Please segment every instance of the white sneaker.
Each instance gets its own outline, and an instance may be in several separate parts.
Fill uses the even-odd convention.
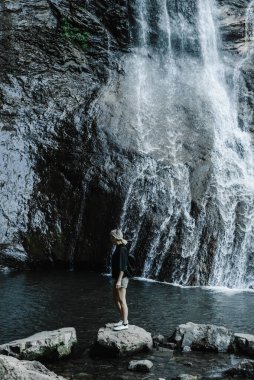
[[[120,321],[114,324],[113,327],[117,327],[122,325],[123,324],[123,320],[120,320]],[[128,325],[128,320],[127,323]]]
[[[116,327],[120,326],[124,323],[123,322],[121,319],[120,321],[114,324],[113,326]]]
[[[123,330],[128,329],[128,323],[125,325],[123,324],[119,326],[113,328],[115,329],[112,330],[116,331],[119,331]]]

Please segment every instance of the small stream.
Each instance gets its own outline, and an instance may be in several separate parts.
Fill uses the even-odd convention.
[[[78,339],[78,347],[73,358],[50,364],[48,367],[69,379],[157,379],[161,377],[167,379],[181,373],[217,373],[219,369],[224,369],[236,362],[237,358],[231,355],[220,354],[188,353],[179,353],[171,357],[168,352],[155,351],[151,354],[145,356],[155,362],[151,374],[132,374],[127,369],[128,359],[91,359],[88,352],[99,328],[106,323],[118,320],[117,314],[112,304],[111,292],[112,288],[112,281],[110,277],[89,272],[48,272],[26,273],[0,272],[1,291],[0,306],[0,344],[21,338],[43,330],[51,330],[63,327],[72,326],[76,328]],[[190,321],[197,323],[207,323],[223,325],[236,331],[254,334],[254,302],[253,291],[235,291],[216,288],[212,289],[192,288],[185,288],[162,283],[137,280],[132,279],[128,289],[129,319],[130,323],[144,328],[151,333],[160,333],[166,336],[170,336],[178,324]],[[144,355],[136,355],[135,358],[143,357]]]

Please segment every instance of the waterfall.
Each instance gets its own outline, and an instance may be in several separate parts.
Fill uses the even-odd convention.
[[[218,45],[219,37],[216,22],[216,6],[213,0],[194,0],[187,2],[183,0],[174,3],[167,1],[140,0],[135,2],[135,13],[136,27],[133,33],[133,49],[123,60],[124,75],[115,86],[111,87],[103,99],[104,103],[100,117],[104,125],[110,124],[112,138],[121,143],[123,147],[130,148],[139,153],[141,158],[136,162],[122,209],[119,224],[131,239],[131,252],[138,254],[142,267],[142,276],[161,279],[184,285],[195,284],[216,285],[234,287],[248,287],[254,284],[252,249],[254,226],[254,159],[247,118],[244,127],[239,122],[239,98],[243,91],[243,81],[238,68],[234,71],[224,63]],[[252,39],[253,23],[249,22],[247,28],[248,39]],[[254,9],[249,7],[248,12],[250,18]],[[231,71],[232,82],[225,74]]]
[[[226,83],[223,67],[218,57],[214,43],[207,50],[207,42],[202,44],[203,48],[203,53],[209,60],[204,59],[205,63],[205,68],[209,73],[210,82],[209,89],[213,105],[215,118],[214,131],[214,148],[212,157],[216,196],[214,200],[218,207],[222,221],[221,228],[219,234],[220,240],[216,250],[213,266],[210,278],[210,284],[215,285],[222,285],[236,287],[244,287],[247,262],[250,248],[253,240],[253,194],[254,188],[253,155],[249,133],[240,129],[238,123],[237,105],[234,100],[238,97],[233,95],[237,88],[232,89],[233,96],[230,96]],[[206,8],[211,1],[201,1],[202,8],[206,2]],[[209,29],[212,30],[211,23],[205,22]],[[205,35],[212,41],[207,29]],[[211,65],[218,67],[211,69]]]

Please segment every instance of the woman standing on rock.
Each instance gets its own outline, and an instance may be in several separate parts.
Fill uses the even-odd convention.
[[[128,260],[128,251],[126,247],[127,241],[123,237],[122,231],[119,229],[115,229],[110,232],[111,240],[116,246],[115,250],[112,257],[112,277],[114,280],[113,295],[113,299],[116,306],[120,314],[121,320],[117,323],[114,324],[114,331],[119,331],[123,330],[128,329],[128,307],[126,301],[126,291],[128,284],[129,280],[125,272],[127,268]]]

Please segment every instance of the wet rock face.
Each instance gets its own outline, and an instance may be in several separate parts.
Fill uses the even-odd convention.
[[[83,200],[85,192],[91,208],[87,210],[86,224],[96,219],[96,230],[102,232],[96,215],[100,216],[102,224],[113,223],[115,214],[119,211],[115,199],[114,206],[107,200],[110,191],[107,183],[100,186],[100,181],[104,181],[103,156],[100,139],[92,131],[88,131],[90,125],[89,110],[94,104],[101,88],[108,78],[109,70],[116,68],[118,59],[117,52],[127,44],[128,36],[128,18],[122,16],[126,11],[125,1],[113,2],[98,1],[94,6],[88,1],[40,1],[34,2],[20,1],[22,2],[8,1],[1,5],[0,14],[2,28],[1,35],[0,107],[1,115],[1,205],[0,220],[1,262],[13,266],[18,262],[25,262],[28,254],[29,261],[35,265],[44,262],[70,263],[81,235],[85,243],[81,243],[83,260],[85,255],[83,249],[85,244],[86,252],[92,244],[98,255],[87,258],[91,264],[101,262],[104,252],[91,241],[90,225],[84,237],[81,232],[84,228],[83,213]],[[109,47],[115,51],[114,61],[110,58]],[[85,181],[91,182],[89,189],[85,189]],[[86,41],[85,46],[81,44],[83,35]],[[119,190],[114,183],[115,192]],[[91,164],[91,157],[96,157]],[[107,182],[113,181],[110,177]]]
[[[106,27],[107,33],[113,37],[117,43],[116,49],[124,49],[129,47],[131,42],[130,27],[133,18],[131,5],[132,1],[129,2],[125,0],[118,0],[114,2],[105,0],[96,1],[94,5],[92,1],[86,0],[86,6],[87,10],[93,14],[98,17],[102,24]],[[83,4],[83,1],[78,1],[82,4]]]
[[[9,0],[0,6],[1,31],[0,58],[0,125],[1,129],[0,162],[0,265],[39,267],[45,264],[105,269],[108,264],[107,258],[110,251],[109,231],[121,223],[121,218],[125,212],[132,223],[125,228],[132,238],[137,231],[138,239],[133,241],[141,269],[148,253],[155,255],[155,265],[162,265],[159,272],[154,269],[153,276],[172,281],[172,272],[187,271],[188,259],[181,256],[181,246],[186,225],[186,215],[181,208],[182,199],[177,197],[183,187],[190,187],[191,206],[190,215],[196,220],[203,214],[208,213],[209,217],[201,239],[199,253],[195,264],[196,270],[188,279],[190,285],[208,282],[218,238],[216,227],[220,225],[220,216],[209,195],[205,210],[198,205],[210,179],[210,152],[212,148],[212,134],[210,129],[199,131],[198,126],[202,120],[188,110],[198,102],[204,106],[202,94],[192,99],[188,96],[188,83],[180,103],[176,102],[175,108],[180,107],[183,116],[181,122],[185,126],[186,120],[197,127],[191,131],[187,130],[183,148],[185,162],[182,167],[187,183],[177,182],[177,172],[154,157],[147,166],[144,155],[137,150],[139,142],[131,125],[127,126],[131,131],[127,138],[123,130],[117,124],[124,114],[113,117],[111,103],[126,101],[125,95],[128,89],[123,93],[108,91],[123,80],[132,64],[124,65],[123,61],[138,44],[140,19],[134,0],[99,0],[95,2],[87,0],[42,0],[34,2]],[[217,0],[222,43],[226,55],[235,56],[242,54],[244,35],[244,17],[249,1]],[[179,26],[171,36],[173,50],[189,54],[196,59],[200,54],[200,47],[195,36],[197,29],[195,13],[197,9],[197,1],[184,2],[179,0],[168,11],[174,25]],[[164,54],[167,49],[168,34],[163,30],[157,35],[156,30],[161,21],[159,17],[151,16],[161,2],[148,1],[150,15],[147,21],[150,27],[148,38],[155,54]],[[181,31],[179,22],[184,20],[191,33],[179,51]],[[246,85],[252,92],[252,67],[246,62],[244,68]],[[166,214],[170,227],[164,229],[161,241],[155,239],[165,220]],[[136,201],[129,207],[125,206],[131,188]],[[152,55],[145,58],[152,65],[158,64]],[[243,99],[243,109],[248,100],[251,109],[251,97]],[[163,77],[163,62],[158,63]],[[165,109],[167,105],[164,99],[159,99]],[[166,256],[160,257],[155,254],[164,251]],[[159,178],[158,184],[154,180],[155,176]],[[156,47],[162,46],[161,52]],[[145,210],[145,204],[150,206]]]
[[[215,0],[218,5],[219,13],[220,31],[224,49],[229,52],[239,54],[243,53],[246,47],[245,44],[245,21],[246,11],[248,6],[250,2],[249,0],[239,0],[235,1],[229,0]]]

